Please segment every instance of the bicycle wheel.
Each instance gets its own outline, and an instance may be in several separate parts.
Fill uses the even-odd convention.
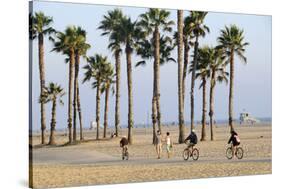
[[[243,153],[244,153],[242,148],[241,147],[237,147],[236,152],[236,156],[238,159],[242,159],[243,157]]]
[[[226,155],[227,159],[232,159],[233,157],[233,152],[231,147],[228,147],[226,151]]]
[[[185,161],[186,159],[186,162],[189,158],[189,150],[187,149],[186,148],[183,152],[183,157]]]
[[[196,148],[195,147],[192,151],[192,156],[193,160],[196,160],[194,161],[198,160],[199,156],[199,150]]]

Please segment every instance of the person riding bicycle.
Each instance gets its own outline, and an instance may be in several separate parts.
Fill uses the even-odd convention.
[[[186,143],[189,139],[188,148],[187,146],[188,150],[191,146],[193,148],[197,143],[197,136],[194,129],[193,128],[190,134],[184,141]]]
[[[231,135],[228,141],[228,144],[230,144],[231,142],[232,146],[232,151],[235,152],[236,152],[237,145],[238,147],[240,144],[240,140],[237,133],[233,130],[229,133],[231,133]]]
[[[128,143],[129,143],[127,138],[125,137],[127,136],[123,136],[120,141],[120,147],[122,147],[122,154],[125,154],[126,151],[128,151]]]

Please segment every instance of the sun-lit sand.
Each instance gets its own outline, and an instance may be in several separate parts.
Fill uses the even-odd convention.
[[[228,161],[225,156],[226,144],[229,137],[229,128],[225,126],[220,126],[215,128],[215,141],[209,141],[209,127],[207,127],[207,141],[199,142],[197,146],[200,151],[200,158],[197,162],[190,160],[184,161],[182,157],[182,152],[186,145],[177,143],[178,127],[163,127],[163,136],[169,130],[174,143],[173,150],[173,157],[168,160],[165,148],[163,150],[162,159],[156,160],[155,148],[152,144],[152,129],[138,128],[134,129],[134,144],[129,147],[130,159],[127,161],[121,161],[121,150],[119,146],[119,138],[108,139],[102,139],[98,141],[94,140],[96,135],[94,131],[85,131],[85,141],[76,145],[64,146],[68,138],[61,132],[57,133],[56,140],[58,145],[54,147],[40,146],[40,135],[34,135],[32,139],[33,147],[33,186],[37,188],[48,187],[57,187],[79,185],[112,184],[117,183],[136,182],[184,179],[210,177],[231,176],[261,174],[270,174],[272,171],[271,159],[272,153],[272,130],[271,125],[265,124],[260,124],[252,126],[236,126],[236,130],[239,134],[242,141],[241,145],[244,150],[244,156],[242,160],[233,159]],[[201,128],[199,125],[196,129],[199,139],[201,135]],[[126,134],[126,130],[123,129],[121,136]],[[189,126],[185,132],[189,133]]]

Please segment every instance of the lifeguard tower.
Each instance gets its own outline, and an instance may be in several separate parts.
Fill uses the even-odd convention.
[[[240,119],[239,117],[240,123],[240,125],[244,123],[249,123],[253,125],[255,123],[261,122],[259,120],[253,117],[247,112],[243,111],[245,112],[240,113]]]

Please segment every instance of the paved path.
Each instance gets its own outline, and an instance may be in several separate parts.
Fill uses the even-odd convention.
[[[33,162],[36,164],[67,164],[78,165],[89,164],[99,166],[122,165],[132,165],[151,164],[172,163],[170,164],[187,163],[191,164],[198,163],[229,163],[246,162],[244,163],[251,162],[272,162],[271,158],[260,158],[246,157],[241,160],[236,159],[229,160],[224,157],[216,158],[218,157],[201,157],[196,161],[191,160],[185,161],[180,157],[174,157],[170,159],[163,157],[162,159],[144,158],[130,158],[127,162],[127,160],[121,161],[121,155],[118,157],[111,156],[94,150],[90,151],[87,149],[65,149],[61,150],[60,148],[54,148],[52,149],[38,149],[33,151]]]

